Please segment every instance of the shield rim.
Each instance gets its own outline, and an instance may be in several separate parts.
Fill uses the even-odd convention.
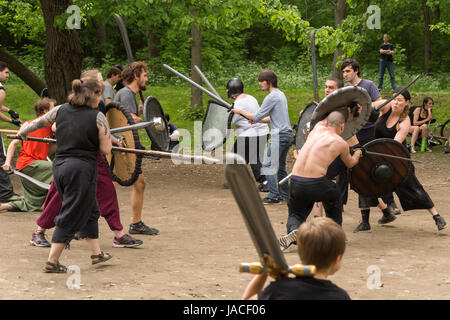
[[[231,127],[232,119],[232,118],[234,114],[230,112],[227,121],[227,131],[223,140],[221,144],[218,144],[211,149],[206,149],[206,148],[203,137],[204,135],[204,126],[206,118],[206,114],[207,115],[210,108],[210,103],[214,103],[226,109],[229,109],[226,107],[221,103],[216,100],[210,100],[209,99],[207,108],[204,116],[202,122],[202,149],[207,152],[211,152],[214,151],[225,143],[229,137]],[[231,105],[234,106],[234,105],[235,104]]]
[[[365,193],[361,193],[355,185],[353,181],[353,172],[354,168],[349,168],[349,182],[351,189],[352,189],[359,194],[370,197],[381,196],[394,192],[398,187],[400,185],[406,181],[412,170],[412,162],[405,160],[408,164],[407,173],[403,179],[401,183],[400,183],[391,191],[386,191],[382,193],[378,193],[369,195]],[[407,148],[401,143],[393,139],[389,138],[378,138],[366,143],[363,147],[367,149],[368,148],[375,144],[383,143],[388,142],[396,145],[400,147],[405,152],[405,157],[410,159],[410,154]],[[372,182],[377,183],[376,180]]]
[[[297,150],[297,151],[301,149],[301,147],[299,148],[297,144],[297,137],[299,133],[300,125],[299,127],[300,122],[305,114],[304,112],[307,108],[311,107],[315,104],[316,105],[315,108],[317,108],[318,104],[316,101],[314,101],[310,103],[302,110],[302,113],[299,117],[299,119],[297,123],[297,128],[296,133],[294,138],[295,140],[295,146]],[[306,142],[306,137],[305,140]],[[313,112],[314,114],[314,111]]]
[[[135,168],[130,178],[125,181],[121,179],[113,172],[114,168],[115,161],[115,157],[114,153],[111,153],[111,163],[109,163],[106,156],[104,154],[103,157],[111,175],[112,180],[118,183],[122,186],[130,186],[134,184],[137,180],[141,171],[142,160],[143,156],[137,154],[136,159]],[[111,108],[115,108],[122,112],[130,125],[135,123],[133,119],[129,110],[123,106],[116,102],[114,103],[109,103],[106,107],[105,115]],[[137,130],[132,130],[133,137],[135,144],[135,148],[138,149],[145,150],[145,148],[140,144],[139,135]]]
[[[164,130],[167,136],[166,142],[166,146],[162,147],[155,141],[153,140],[155,139],[148,126],[145,129],[150,140],[157,145],[160,150],[165,151],[169,151],[170,143],[170,134],[167,121],[166,120],[164,115],[165,115],[164,111],[162,108],[162,106],[156,97],[152,96],[148,96],[145,100],[143,108],[143,115],[144,121],[148,122],[149,120],[147,116],[147,109],[148,111],[150,101],[155,101],[157,106],[161,112],[163,121],[164,121],[165,126],[165,130]]]
[[[349,91],[349,93],[352,91],[358,91],[365,95],[368,98],[366,107],[369,111],[360,119],[364,119],[358,125],[358,127],[355,126],[355,132],[348,132],[348,126],[345,124],[344,131],[341,136],[344,140],[348,140],[358,132],[368,121],[371,113],[370,110],[372,107],[372,102],[370,96],[367,91],[367,90],[361,87],[355,86],[345,86],[334,91],[320,101],[313,114],[311,122],[312,124],[311,129],[319,122],[326,117],[322,117],[319,119],[317,119],[319,115],[318,110],[322,105],[326,103],[330,100],[336,95],[341,94],[341,92]],[[342,106],[336,106],[335,109],[336,110]],[[355,122],[356,125],[359,122]],[[323,116],[324,114],[320,115]]]

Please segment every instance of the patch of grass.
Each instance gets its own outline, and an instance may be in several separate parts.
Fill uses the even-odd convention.
[[[152,95],[158,99],[162,106],[164,111],[170,115],[171,121],[178,127],[188,130],[193,138],[194,132],[194,121],[185,118],[186,110],[189,110],[191,88],[186,86],[182,87],[169,86],[165,87],[159,86],[148,86],[144,94],[145,97]],[[22,121],[26,121],[35,117],[34,112],[34,105],[39,98],[28,86],[21,84],[10,84],[6,83],[7,94],[5,104],[19,113]],[[421,105],[424,97],[429,96],[433,98],[435,103],[433,110],[433,116],[437,121],[437,123],[441,123],[450,118],[450,92],[416,92],[412,91],[412,106]],[[313,89],[286,88],[280,87],[285,94],[288,100],[290,121],[295,125],[298,121],[299,112],[305,108],[314,98]],[[261,104],[267,93],[260,90],[257,86],[245,88],[246,93],[254,96],[258,101]],[[148,149],[150,145],[150,140],[146,134],[145,130],[140,130],[141,143]],[[231,104],[232,100],[226,98],[225,84],[221,87],[217,86],[216,89],[223,98]],[[15,126],[1,121],[0,127],[6,129],[19,129]],[[204,93],[203,98],[204,107],[206,107],[208,102],[211,98]],[[383,98],[390,98],[391,92],[383,92]],[[324,94],[322,89],[319,93],[321,100]],[[9,143],[6,139],[4,143]]]

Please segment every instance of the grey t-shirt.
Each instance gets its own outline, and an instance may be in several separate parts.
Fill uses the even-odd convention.
[[[272,132],[292,132],[292,130],[289,117],[287,99],[283,92],[276,88],[275,88],[266,96],[262,103],[261,107],[257,113],[253,115],[253,119],[256,123],[268,115],[270,116],[270,120],[271,128]]]
[[[112,99],[114,99],[114,90],[112,86],[109,82],[110,81],[104,80],[105,88],[102,95],[102,99],[105,103],[105,101],[107,98]]]
[[[137,115],[139,114],[138,110],[139,108],[138,104],[136,100],[136,94],[127,86],[123,87],[125,88],[120,89],[117,93],[114,98],[114,101],[118,102],[129,110],[129,112],[133,113]]]

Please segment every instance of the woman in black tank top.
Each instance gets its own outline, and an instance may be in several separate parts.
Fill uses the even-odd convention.
[[[391,138],[403,144],[404,144],[411,125],[408,115],[410,98],[410,92],[406,91],[395,98],[391,103],[383,107],[380,111],[381,116],[376,123],[376,138]],[[414,172],[414,166],[411,164],[412,169],[407,178],[395,191],[400,200],[402,207],[404,211],[419,209],[427,209],[432,216],[439,230],[444,229],[447,225],[444,219],[438,213],[430,197],[418,180]]]
[[[109,127],[105,116],[96,109],[104,87],[103,83],[93,78],[88,78],[84,80],[76,80],[72,81],[72,92],[68,99],[70,102],[56,107],[42,117],[34,120],[28,127],[20,129],[19,133],[25,141],[27,134],[41,127],[56,123],[58,142],[53,168],[54,179],[62,204],[61,212],[55,219],[55,224],[49,256],[43,271],[49,273],[67,273],[67,268],[59,263],[59,259],[65,247],[68,247],[76,232],[80,233],[81,238],[85,238],[91,253],[91,260],[93,264],[109,260],[112,256],[101,251],[98,240],[98,220],[100,213],[96,199],[97,153],[107,154],[111,152],[111,144]]]
[[[413,115],[412,125],[410,131],[412,135],[411,140],[411,145],[410,149],[411,153],[416,153],[414,147],[420,133],[421,134],[422,140],[428,137],[428,123],[432,118],[432,108],[434,103],[433,98],[427,97],[423,99],[423,104],[421,108],[418,107],[414,110]],[[432,150],[427,148],[426,149],[429,153]]]

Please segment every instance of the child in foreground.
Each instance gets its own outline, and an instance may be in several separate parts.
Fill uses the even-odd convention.
[[[298,253],[302,264],[307,265],[315,265],[317,270],[314,276],[310,277],[299,277],[291,278],[286,276],[277,278],[272,282],[263,290],[268,274],[264,273],[254,277],[247,287],[242,298],[246,300],[250,299],[267,300],[351,300],[346,291],[340,288],[326,278],[334,274],[341,268],[343,256],[346,245],[346,237],[344,232],[338,224],[329,218],[321,217],[303,223],[298,229],[297,234]]]

